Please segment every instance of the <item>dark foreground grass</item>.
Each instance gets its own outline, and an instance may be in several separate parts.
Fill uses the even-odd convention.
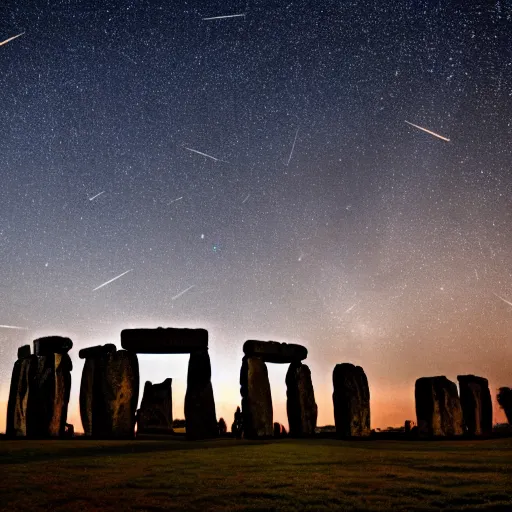
[[[188,442],[180,440],[113,441],[0,441],[0,510],[61,511],[123,510],[138,511],[194,510],[232,511],[359,510],[382,511],[481,510],[512,511],[512,440],[423,442],[381,441],[348,442],[325,439],[252,442],[224,439],[206,442]]]

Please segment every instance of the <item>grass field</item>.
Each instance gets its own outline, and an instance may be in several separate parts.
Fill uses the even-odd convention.
[[[357,510],[424,511],[437,510],[479,510],[512,511],[512,438],[483,441],[406,442],[402,441],[339,441],[327,439],[303,440],[286,439],[269,442],[254,442],[223,439],[205,442],[189,442],[182,440],[95,441],[81,440],[57,441],[0,441],[0,510],[61,511],[124,510],[139,511],[194,510],[234,511]]]

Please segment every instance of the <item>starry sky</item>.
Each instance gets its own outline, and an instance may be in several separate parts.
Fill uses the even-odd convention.
[[[251,338],[300,343],[307,346],[321,425],[333,423],[332,371],[336,363],[349,362],[363,366],[370,384],[373,429],[414,419],[414,381],[421,376],[475,374],[489,378],[493,396],[499,386],[512,385],[512,148],[512,2],[504,0],[494,2],[426,1],[381,1],[147,0],[3,0],[0,6],[0,41],[24,33],[0,47],[0,325],[0,341],[0,432],[4,429],[9,383],[17,347],[45,334],[65,335],[74,340],[70,419],[79,431],[78,394],[83,361],[78,358],[79,348],[113,341],[120,349],[120,330],[132,327],[202,327],[208,329],[217,414],[230,424],[240,399],[239,380],[243,341]],[[182,417],[188,356],[140,355],[141,383],[173,377],[174,417]],[[269,365],[275,420],[287,424],[285,383],[286,365]],[[407,121],[443,136],[447,141],[410,125]],[[495,422],[505,417],[495,404]],[[211,20],[207,17],[244,15]]]

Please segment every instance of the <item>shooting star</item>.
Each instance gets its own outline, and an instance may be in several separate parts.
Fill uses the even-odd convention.
[[[175,202],[179,201],[183,199],[183,195],[182,197],[180,197],[176,199],[171,200],[169,204],[169,205]]]
[[[243,205],[248,199],[249,199],[250,195],[249,193],[242,202]]]
[[[90,198],[89,197],[89,201],[92,201],[103,194],[106,191],[103,191],[99,193]]]
[[[345,314],[351,311],[357,304],[356,302],[355,304],[350,307],[344,312]]]
[[[229,163],[225,161],[212,156],[202,152],[196,150],[191,148],[185,147],[185,149],[211,159],[215,161],[221,161],[219,162]]]
[[[291,160],[294,150],[298,134],[299,128],[300,127],[298,127],[296,132],[294,140],[290,154],[288,159],[287,166],[288,166]]]
[[[247,15],[244,13],[242,14],[228,15],[212,17],[202,18],[204,21],[221,19],[232,18],[240,17],[244,17]]]
[[[17,326],[5,325],[0,325],[0,328],[6,329],[19,330],[28,330],[28,328],[24,327]]]
[[[177,299],[189,291],[196,286],[194,285],[193,285],[182,291],[173,297],[172,298],[173,301]]]
[[[422,127],[412,123],[405,121],[408,124],[421,130],[434,136],[447,142],[450,142],[450,139],[440,135],[434,132]]]
[[[25,34],[25,32],[21,33],[5,40],[1,42],[0,41],[0,46],[2,46],[19,37]]]
[[[495,293],[493,293],[495,296],[504,302],[511,306],[512,306],[512,302],[510,302],[500,296]]]
[[[92,290],[94,291],[98,290],[103,287],[107,285],[120,278],[126,274],[134,270],[132,269],[128,270],[123,273],[104,283]]]

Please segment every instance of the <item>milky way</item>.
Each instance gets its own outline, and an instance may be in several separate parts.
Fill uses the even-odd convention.
[[[512,7],[510,2],[415,2],[115,1],[23,1],[0,5],[0,41],[24,32],[24,36],[0,47],[0,170],[0,325],[29,329],[0,329],[0,430],[4,429],[4,408],[17,347],[40,336],[54,334],[72,337],[73,381],[70,415],[78,431],[78,389],[83,362],[76,357],[81,347],[120,341],[120,330],[132,327],[201,327],[209,329],[213,384],[218,412],[229,425],[240,399],[238,382],[244,340],[257,339],[301,343],[307,346],[321,424],[332,423],[332,371],[336,363],[350,362],[364,367],[370,383],[373,427],[401,424],[414,417],[414,381],[422,376],[474,373],[488,378],[492,389],[512,385],[512,308],[498,297],[512,297],[512,123]],[[141,381],[173,378],[175,417],[183,417],[186,357],[140,356]],[[284,366],[269,365],[276,420],[286,424]],[[450,138],[449,144],[404,123],[404,119]],[[135,271],[113,281],[125,268]]]

